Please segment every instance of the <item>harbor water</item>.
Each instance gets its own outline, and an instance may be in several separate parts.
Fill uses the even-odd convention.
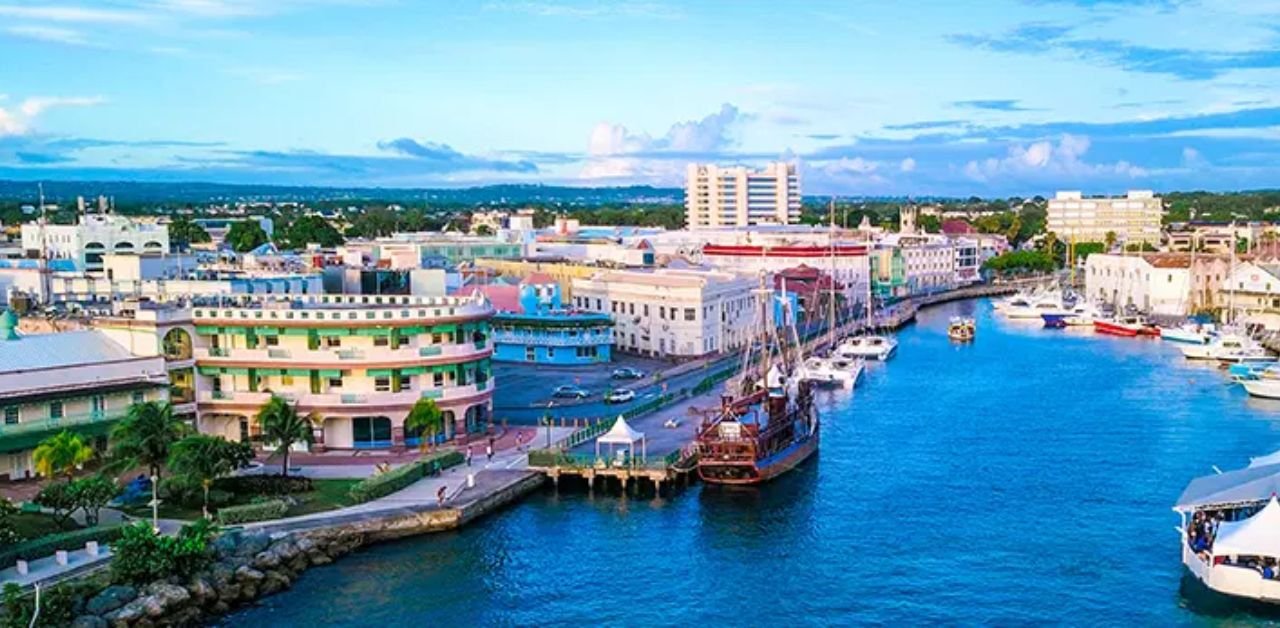
[[[1251,400],[1214,367],[1186,363],[1173,345],[1153,339],[1115,338],[998,320],[987,301],[967,301],[924,310],[915,325],[900,332],[898,356],[888,364],[873,364],[856,392],[821,392],[824,422],[820,456],[772,484],[754,490],[696,486],[665,499],[546,492],[458,532],[375,546],[307,573],[289,590],[225,620],[230,625],[812,625],[902,622],[1174,625],[1275,620],[1182,594],[1177,518],[1169,508],[1189,479],[1280,448],[1280,403]],[[957,346],[946,338],[947,320],[955,314],[977,318],[977,341]]]

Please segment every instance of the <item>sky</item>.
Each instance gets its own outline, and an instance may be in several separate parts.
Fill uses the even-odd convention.
[[[953,196],[1049,195],[1060,188],[1107,194],[1127,190],[1253,189],[1280,186],[1280,0],[990,0],[971,2],[754,1],[416,0],[116,0],[53,2],[0,0],[0,178],[184,181],[385,187],[451,187],[514,182],[579,185],[682,185],[688,162],[757,165],[776,160],[798,163],[805,194]]]

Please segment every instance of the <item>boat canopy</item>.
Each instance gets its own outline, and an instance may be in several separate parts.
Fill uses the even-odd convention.
[[[1220,556],[1234,555],[1244,556],[1280,557],[1280,504],[1274,494],[1265,507],[1247,519],[1231,522],[1225,521],[1219,524],[1217,535],[1214,541],[1213,554]]]
[[[1174,509],[1180,511],[1189,511],[1208,506],[1260,502],[1280,492],[1280,464],[1269,464],[1196,478],[1191,481],[1177,501]]]
[[[1248,466],[1252,468],[1270,465],[1280,464],[1280,450],[1279,450],[1270,454],[1253,458],[1252,457]]]

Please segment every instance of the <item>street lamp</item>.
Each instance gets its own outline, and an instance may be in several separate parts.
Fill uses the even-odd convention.
[[[158,507],[159,503],[158,496],[158,475],[151,475],[152,493],[152,498],[150,504],[152,507],[152,523],[153,531],[156,535],[160,533],[160,529],[158,525]]]
[[[548,403],[548,411],[544,416],[544,420],[546,425],[547,449],[550,449],[552,445],[552,417],[550,411],[554,404],[554,401]]]

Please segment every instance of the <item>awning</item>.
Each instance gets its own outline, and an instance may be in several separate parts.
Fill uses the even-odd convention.
[[[345,336],[350,335],[350,330],[343,328],[322,328],[317,330],[318,336]]]
[[[338,369],[321,369],[317,371],[320,377],[342,377],[342,371]]]
[[[371,377],[380,377],[389,376],[393,375],[394,369],[379,368],[377,369],[367,369],[367,375]]]
[[[289,375],[298,376],[308,376],[312,373],[310,369],[291,368],[285,369],[285,373]]]
[[[280,331],[282,335],[289,336],[309,336],[311,331],[310,329],[304,328],[290,327],[288,328],[282,328]]]
[[[385,336],[390,335],[392,329],[388,328],[378,327],[373,328],[365,327],[355,329],[355,335],[360,336]]]
[[[1280,464],[1273,464],[1242,469],[1230,472],[1200,477],[1191,481],[1177,501],[1175,510],[1188,511],[1210,506],[1259,502],[1280,493]]]
[[[1219,524],[1213,547],[1213,554],[1219,556],[1235,555],[1242,556],[1280,557],[1280,504],[1273,495],[1264,508],[1249,518],[1239,521],[1225,521]]]

